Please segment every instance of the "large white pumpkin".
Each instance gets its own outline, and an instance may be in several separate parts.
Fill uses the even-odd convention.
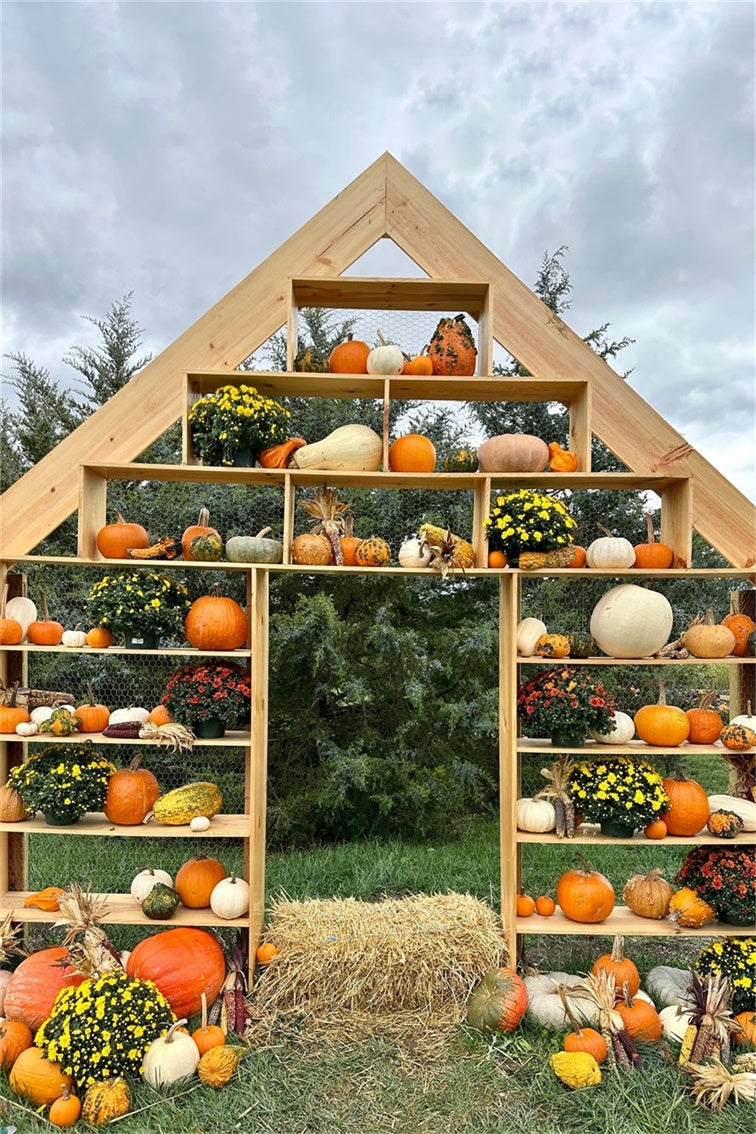
[[[667,643],[673,624],[673,613],[670,604],[664,595],[636,584],[624,583],[613,587],[603,595],[594,608],[590,622],[590,633],[600,648],[609,656],[620,658],[643,658],[654,654]]]

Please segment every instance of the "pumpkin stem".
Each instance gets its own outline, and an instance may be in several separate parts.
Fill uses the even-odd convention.
[[[175,1021],[168,1031],[164,1038],[166,1044],[173,1043],[177,1030],[188,1023],[187,1019],[183,1018]]]
[[[268,526],[259,531],[255,537],[256,538],[263,538],[272,531],[272,527]]]
[[[381,345],[384,346],[388,345],[380,329],[377,329],[377,337]]]
[[[207,1002],[207,996],[205,990],[201,994],[201,1029],[203,1030],[207,1028],[208,1021]]]
[[[651,513],[646,513],[647,535],[647,541],[650,545],[656,543],[655,538],[653,522],[653,518]]]
[[[621,935],[617,935],[614,939],[611,955],[612,962],[621,964],[625,960],[624,949],[624,940]]]
[[[603,525],[597,522],[596,526],[605,536],[610,538],[614,538],[613,533],[610,531]]]
[[[47,596],[43,592],[42,596],[42,601],[43,621],[50,621],[48,605]]]
[[[209,526],[210,514],[207,506],[203,505],[200,510],[197,522],[197,526],[201,527],[205,527]]]
[[[587,874],[593,874],[593,869],[587,860],[583,855],[578,852],[576,852],[575,856],[581,866],[583,872]]]

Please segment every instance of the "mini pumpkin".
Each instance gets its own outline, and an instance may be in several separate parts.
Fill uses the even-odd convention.
[[[719,713],[711,707],[718,694],[715,690],[710,690],[704,694],[698,706],[686,711],[690,728],[688,739],[689,743],[696,744],[713,744],[719,737],[723,727],[723,722]]]
[[[731,654],[736,643],[735,635],[728,627],[720,623],[716,623],[712,609],[707,609],[705,615],[694,620],[683,635],[683,644],[690,654],[699,658],[722,658]]]

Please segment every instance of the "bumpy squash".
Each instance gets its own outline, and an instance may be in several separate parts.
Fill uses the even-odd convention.
[[[434,375],[469,376],[475,373],[477,350],[471,330],[462,313],[453,318],[442,318],[435,329],[429,345],[429,351]]]
[[[223,552],[223,544],[220,538],[214,534],[197,535],[191,540],[190,547],[190,551],[191,559],[195,561],[202,561],[215,562],[221,559]]]
[[[92,1125],[99,1125],[107,1123],[128,1113],[131,1108],[131,1091],[126,1079],[120,1076],[116,1078],[92,1084],[85,1093],[81,1112],[83,1121]]]
[[[162,882],[157,882],[143,899],[141,905],[143,913],[151,920],[167,920],[171,918],[180,904],[179,895],[175,889]]]
[[[600,1083],[602,1076],[598,1063],[592,1055],[584,1051],[570,1052],[562,1051],[552,1055],[549,1061],[552,1068],[559,1079],[572,1089],[579,1089]]]
[[[746,751],[756,745],[756,732],[752,729],[744,725],[734,723],[730,723],[723,728],[719,738],[724,747],[732,751]]]
[[[213,1047],[204,1052],[200,1059],[197,1069],[198,1077],[203,1084],[219,1089],[228,1083],[237,1067],[244,1057],[246,1049],[240,1046],[223,1045]]]
[[[211,818],[220,811],[223,801],[222,793],[215,783],[200,781],[172,790],[157,799],[153,809],[154,818],[160,823],[168,825],[180,825],[189,824],[194,817],[201,816]]]
[[[591,635],[583,631],[569,633],[569,653],[574,658],[584,659],[595,655],[597,647]]]
[[[733,811],[721,809],[711,813],[707,822],[707,827],[710,833],[720,838],[733,839],[744,829],[743,818]]]
[[[478,470],[478,461],[477,454],[471,450],[465,449],[459,449],[444,458],[442,467],[444,471],[461,473],[474,472]]]
[[[562,634],[548,633],[541,636],[537,642],[535,651],[536,655],[544,657],[561,658],[566,657],[570,652],[570,640],[568,636]]]

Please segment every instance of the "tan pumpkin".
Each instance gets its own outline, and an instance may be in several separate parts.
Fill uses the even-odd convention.
[[[294,537],[291,546],[291,561],[298,565],[304,565],[321,566],[330,564],[333,557],[333,551],[329,540],[323,535],[312,533],[305,533]]]
[[[0,787],[0,822],[16,822],[21,821],[27,817],[28,813],[24,806],[22,798],[18,792],[7,784]]]
[[[736,644],[735,634],[726,626],[720,623],[716,623],[712,609],[708,609],[703,617],[695,619],[683,635],[683,644],[690,654],[699,658],[722,658],[731,654]]]
[[[659,921],[668,915],[670,902],[674,894],[674,888],[663,876],[662,870],[655,868],[644,875],[636,874],[630,877],[623,890],[623,902],[638,916]]]
[[[547,444],[539,438],[532,435],[519,433],[497,435],[484,442],[477,450],[479,472],[542,472],[547,466],[549,459],[549,452]]]

